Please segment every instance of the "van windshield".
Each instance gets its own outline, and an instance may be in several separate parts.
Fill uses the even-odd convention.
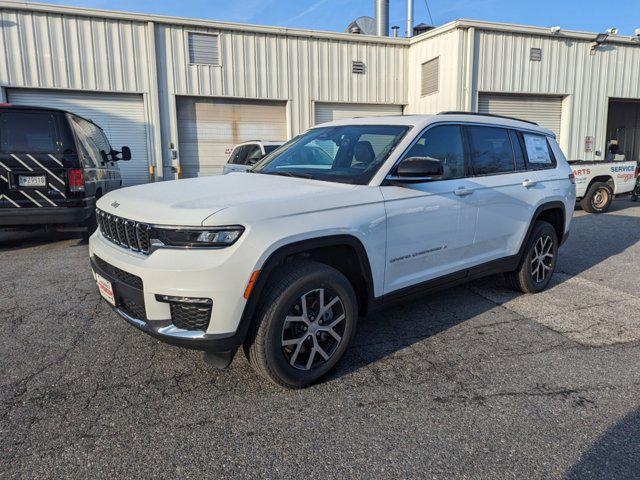
[[[346,125],[342,126],[315,128],[293,139],[265,158],[254,167],[250,172],[266,174],[292,176],[319,180],[363,185],[368,183],[410,128],[402,125]]]

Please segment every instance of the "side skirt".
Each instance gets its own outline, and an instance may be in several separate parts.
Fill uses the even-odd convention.
[[[373,299],[369,312],[382,309],[414,298],[422,297],[426,295],[472,281],[473,280],[487,276],[516,270],[520,262],[520,254],[489,262],[467,269],[456,272],[412,286],[403,288],[380,297]]]

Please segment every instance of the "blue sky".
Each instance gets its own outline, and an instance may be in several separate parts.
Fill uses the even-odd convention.
[[[362,15],[373,15],[373,0],[189,0],[185,1],[165,0],[65,0],[50,2],[70,5],[219,20],[267,25],[343,31],[351,20]],[[640,0],[568,0],[554,0],[525,1],[509,0],[428,0],[435,25],[439,25],[458,18],[500,21],[543,26],[559,25],[567,29],[594,31],[602,31],[610,27],[618,27],[621,34],[631,35],[636,28],[640,28]],[[404,27],[406,2],[402,0],[390,0],[391,7],[390,22]],[[415,22],[429,22],[424,0],[415,0]]]

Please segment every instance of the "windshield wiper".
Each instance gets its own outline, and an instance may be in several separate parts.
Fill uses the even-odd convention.
[[[262,173],[271,175],[275,175],[300,178],[311,179],[314,177],[310,174],[304,173],[297,173],[285,171],[267,172],[262,171],[258,173]]]

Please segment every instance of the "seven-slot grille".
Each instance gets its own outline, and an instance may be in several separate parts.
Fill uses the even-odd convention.
[[[101,232],[104,237],[116,244],[148,255],[150,246],[149,235],[150,226],[148,224],[137,222],[113,215],[109,214],[97,209],[96,212],[98,224]]]

